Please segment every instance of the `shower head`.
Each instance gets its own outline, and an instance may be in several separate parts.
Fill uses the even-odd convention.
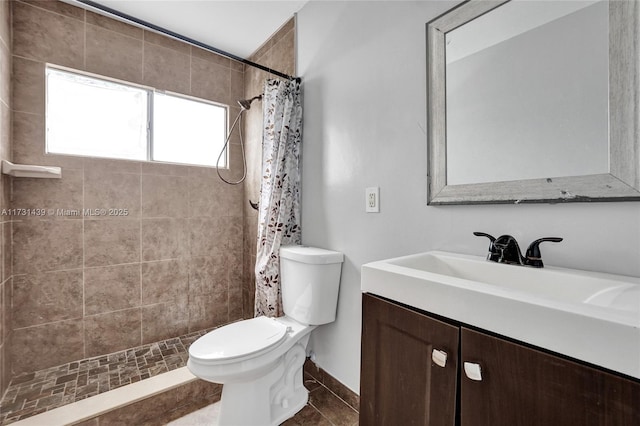
[[[262,99],[262,95],[259,95],[247,100],[239,100],[237,101],[240,106],[243,110],[249,110],[252,102],[255,100],[260,100]]]

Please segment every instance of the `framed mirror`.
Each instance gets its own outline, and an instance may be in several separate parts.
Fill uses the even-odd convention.
[[[594,1],[469,0],[427,23],[427,65],[428,181],[428,204],[539,203],[640,200],[640,2],[634,0]]]

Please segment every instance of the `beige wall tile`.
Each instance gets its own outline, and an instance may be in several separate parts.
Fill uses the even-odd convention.
[[[175,219],[163,218],[159,219],[142,219],[142,260],[149,261],[180,258],[185,258],[189,256],[188,223],[186,219]]]
[[[141,345],[141,314],[139,308],[130,309],[85,317],[84,323],[85,333],[86,356],[89,357],[105,354]]]
[[[180,299],[181,300],[145,306],[142,309],[142,343],[145,344],[167,339],[177,336],[183,335],[188,333],[188,312],[187,297],[185,296]]]
[[[228,286],[228,274],[226,274],[227,266],[225,263],[225,256],[207,256],[191,257],[189,260],[189,296],[193,298],[203,294],[215,294],[225,290]]]
[[[183,42],[166,36],[152,31],[144,30],[144,42],[150,43],[167,48],[174,50],[186,55],[191,55],[191,46],[188,44]]]
[[[5,294],[4,290],[5,286],[5,283],[0,283],[0,346],[4,344],[5,340],[5,334],[8,336],[8,332],[5,333],[5,304],[6,304],[5,299]],[[1,374],[1,362],[0,360],[0,376]],[[2,385],[0,382],[0,389],[2,389]],[[7,307],[10,309],[10,306]],[[0,379],[1,381],[1,376]]]
[[[264,65],[270,60],[273,55],[273,48],[279,44],[283,43],[283,40],[288,37],[295,38],[295,17],[293,17],[279,28],[272,36],[269,40],[268,40],[255,52],[250,56],[250,60],[258,62]],[[294,60],[295,50],[291,50],[291,57],[288,57],[286,61],[280,64],[284,66],[290,65],[289,62]],[[283,71],[279,69],[277,71]]]
[[[9,344],[0,344],[0,389],[3,393],[9,385],[11,378],[10,369],[10,365],[7,361],[9,357],[7,348]]]
[[[158,175],[181,176],[188,176],[191,166],[179,165],[175,164],[171,164],[156,162],[145,162],[141,164],[141,174]]]
[[[48,10],[49,11],[64,15],[68,17],[79,19],[81,20],[84,19],[84,9],[59,1],[53,0],[19,0],[31,5]]]
[[[84,167],[85,171],[95,174],[105,173],[128,173],[139,174],[140,172],[141,162],[128,160],[97,158],[86,157],[84,160]]]
[[[231,60],[230,64],[230,68],[233,70],[238,71],[244,73],[247,67],[241,62],[240,61],[232,60]]]
[[[140,221],[131,219],[108,219],[106,220],[89,220],[85,221],[84,229],[85,267],[100,266],[140,262]]]
[[[12,178],[7,175],[5,175],[0,178],[0,185],[1,185],[0,189],[1,193],[0,194],[0,204],[5,207],[10,206],[11,202],[10,200],[11,190],[11,180]]]
[[[229,169],[225,177],[229,180],[233,181],[237,181],[242,178],[243,174],[244,166],[240,146],[233,144],[230,146],[229,161]],[[246,166],[249,167],[249,165]]]
[[[146,262],[142,263],[142,304],[145,305],[173,301],[187,294],[188,288],[188,266],[186,261],[174,259],[154,262]]]
[[[244,189],[242,185],[229,185],[223,182],[218,178],[190,177],[188,182],[189,184],[189,212],[191,217],[212,217],[230,215],[242,216],[242,204],[244,197]]]
[[[188,213],[188,181],[186,177],[178,176],[156,175],[142,175],[142,213],[144,218],[171,217],[186,217]]]
[[[197,97],[227,104],[235,101],[230,98],[231,72],[229,68],[204,60],[196,58],[192,58],[191,69],[191,90],[190,94]]]
[[[14,161],[41,165],[45,154],[45,130],[44,115],[30,114],[14,111],[13,114],[13,147],[12,145]]]
[[[23,275],[16,275],[13,280],[14,290],[13,307],[14,311],[13,320],[13,328],[20,328],[69,319],[82,318],[83,314],[83,305],[82,269],[75,270],[34,273]]]
[[[14,56],[12,66],[13,66],[12,85],[13,90],[12,107],[15,111],[27,112],[37,114],[44,115],[45,111],[45,66],[44,62],[36,61]]]
[[[10,4],[9,0],[2,0],[0,3],[0,41],[4,43],[9,47],[11,35],[11,19]]]
[[[139,83],[142,82],[142,59],[143,61],[142,47],[143,43],[141,39],[133,38],[123,34],[92,25],[87,25],[86,32],[86,70],[98,74],[131,82]]]
[[[217,227],[218,223],[216,218],[193,218],[188,220],[189,234],[189,244],[191,256],[210,256],[222,253],[218,248],[222,238],[223,231]]]
[[[292,30],[288,32],[272,46],[267,55],[263,59],[263,64],[268,67],[279,71],[288,75],[295,75],[294,44],[294,31]]]
[[[84,208],[93,210],[98,209],[107,209],[107,215],[96,216],[92,219],[134,219],[140,217],[141,196],[140,195],[141,188],[140,179],[140,175],[136,174],[95,172],[89,170],[85,170],[84,177]]]
[[[12,247],[12,222],[3,222],[1,226],[2,232],[2,265],[2,280],[3,282],[13,275],[12,254],[13,254]],[[0,316],[0,320],[2,319]]]
[[[12,58],[10,48],[4,43],[0,43],[0,76],[11,76],[11,66]],[[4,101],[8,105],[10,102],[11,86],[11,82],[9,78],[2,77],[0,81],[0,100]]]
[[[13,223],[13,273],[18,274],[30,273],[37,271],[47,271],[80,268],[82,264],[82,221],[76,220],[31,220]]]
[[[227,68],[231,68],[231,62],[238,63],[240,62],[230,60],[230,59],[220,55],[203,49],[198,47],[192,46],[192,53],[193,58],[197,58],[211,62]]]
[[[244,278],[244,272],[243,267],[244,255],[241,249],[237,249],[234,251],[230,251],[224,254],[225,264],[227,268],[226,272],[228,275],[230,281],[230,285],[232,285],[234,281],[236,282]]]
[[[242,281],[238,281],[233,287],[229,289],[228,304],[228,309],[229,321],[233,321],[238,320],[243,318],[243,304],[242,285]]]
[[[225,254],[238,252],[242,250],[243,246],[243,240],[238,237],[243,235],[243,222],[242,217],[225,216],[227,217],[223,217],[217,218],[217,228],[221,230],[220,238],[218,248],[219,252]]]
[[[189,93],[190,85],[190,57],[177,51],[145,42],[144,46],[143,83],[159,89],[174,91],[178,93]]]
[[[244,73],[238,71],[232,70],[230,74],[230,93],[229,104],[234,106],[237,105],[235,101],[239,100],[244,98]],[[256,101],[255,108],[261,110],[261,104]]]
[[[233,103],[244,96],[243,64],[190,46],[63,3],[32,1],[28,4],[16,0],[16,11],[13,103],[17,110],[13,115],[14,139],[12,150],[15,162],[63,166],[63,180],[51,183],[21,181],[14,186],[14,202],[56,206],[68,199],[82,208],[129,208],[131,214],[127,218],[96,220],[33,220],[22,222],[1,224],[9,243],[13,234],[15,244],[20,246],[14,255],[15,272],[37,276],[56,276],[65,272],[31,274],[31,270],[44,271],[81,267],[84,262],[85,331],[76,325],[76,336],[71,338],[72,349],[59,348],[54,355],[56,364],[85,356],[98,355],[139,344],[142,338],[147,342],[225,323],[238,317],[244,292],[238,290],[237,281],[243,272],[243,185],[232,187],[220,183],[213,168],[207,168],[45,154],[44,109],[44,65],[46,61],[177,92]],[[48,294],[57,281],[53,280],[42,285],[18,283],[20,305],[37,304],[63,296],[66,286],[72,286],[73,280],[62,282],[55,288],[64,290],[62,294]],[[21,345],[34,358],[18,368],[40,369],[49,362],[40,355],[40,335],[34,331],[37,327],[19,328]],[[0,256],[5,259],[4,278],[12,274],[11,254],[6,245]],[[71,321],[57,321],[43,326],[61,327],[62,335],[71,335]],[[239,151],[232,151],[232,177],[239,178]],[[48,306],[34,314],[56,318],[58,307]],[[185,219],[193,215],[208,215],[193,222]],[[190,261],[191,252],[201,256],[200,260]],[[186,299],[190,293],[205,298]],[[142,260],[168,260],[140,264]],[[240,109],[233,105],[232,119]],[[197,64],[192,71],[190,54]],[[75,308],[70,308],[60,315],[69,315]],[[191,189],[201,197],[189,197]],[[239,140],[235,135],[232,142],[236,148]],[[77,296],[61,302],[60,307]],[[192,88],[191,71],[195,74]],[[216,259],[208,264],[205,259]]]
[[[219,326],[228,322],[228,293],[226,289],[218,293],[209,295],[199,295],[189,299],[189,332],[197,331]]]
[[[141,303],[141,271],[139,262],[134,264],[122,265],[93,268],[85,268],[84,273],[85,309],[85,315],[91,315],[135,307],[139,307]]]
[[[5,228],[4,223],[0,223],[0,284],[1,286],[4,281],[4,277],[5,273],[4,268],[5,251],[7,248],[11,249],[11,244],[6,244],[6,239],[4,235]],[[0,323],[2,323],[3,316],[0,314]],[[0,345],[2,342],[2,335],[0,332]],[[10,233],[10,226],[8,229]],[[2,291],[0,288],[0,292]],[[10,241],[10,235],[9,238]]]
[[[4,102],[0,102],[0,156],[2,159],[11,160],[12,153],[11,150],[11,112],[9,107]]]
[[[4,283],[4,290],[5,310],[4,314],[5,334],[5,342],[11,340],[12,328],[12,323],[13,313],[12,309],[8,309],[11,305],[11,301],[13,298],[13,277],[9,277]]]
[[[143,33],[142,29],[108,17],[90,11],[86,11],[86,23],[123,34],[135,38],[142,39]]]
[[[4,343],[10,342],[13,327],[12,324],[13,318],[13,314],[11,306],[11,302],[13,297],[13,278],[9,277],[1,286],[1,290],[3,294],[3,317],[0,317],[0,321],[4,324],[4,333],[3,339]],[[10,354],[6,355],[10,358]]]
[[[216,169],[213,167],[189,167],[189,176],[199,177],[211,179],[219,179]],[[222,169],[220,174],[224,177],[228,176],[225,174],[226,170]]]
[[[33,327],[18,329],[14,330],[11,345],[13,374],[17,374],[34,371],[84,358],[83,325],[81,319],[56,322]]]
[[[68,169],[63,171],[62,178],[58,179],[50,179],[22,178],[13,180],[13,199],[12,207],[18,209],[43,209],[47,210],[46,219],[82,219],[81,213],[83,202],[82,177],[83,175],[82,170]],[[73,210],[70,215],[60,210]],[[78,216],[74,216],[75,211],[78,211]],[[21,219],[19,216],[14,219]]]
[[[257,90],[250,96],[243,93],[238,94],[234,94],[234,101],[229,106],[229,119],[232,123],[242,110],[236,101],[244,99],[250,99],[260,94]],[[242,119],[245,128],[246,126],[247,118],[249,114],[255,114],[262,117],[262,109],[260,100],[255,100],[250,110],[244,112]],[[240,139],[237,127],[232,134],[229,142],[235,144],[240,144]],[[244,127],[242,132],[243,136],[243,140],[246,140],[246,130]]]
[[[78,69],[82,69],[84,62],[84,21],[68,17],[44,10],[38,7],[34,7],[16,0],[13,4],[13,51],[15,55],[71,67]]]

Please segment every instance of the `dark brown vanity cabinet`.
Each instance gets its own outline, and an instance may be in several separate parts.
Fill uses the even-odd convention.
[[[412,425],[516,426],[640,426],[640,380],[627,378],[491,335],[431,318],[428,314],[416,311],[368,294],[363,294],[363,319],[360,418],[360,425]],[[439,367],[432,359],[434,349],[447,352],[446,367]]]
[[[455,411],[459,328],[368,294],[363,294],[363,306],[360,421],[361,425],[391,426],[420,425],[452,425],[455,420]],[[442,360],[446,352],[445,366],[438,366],[431,360],[435,349]]]

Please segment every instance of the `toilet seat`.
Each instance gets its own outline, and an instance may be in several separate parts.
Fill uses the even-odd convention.
[[[241,321],[227,325],[211,331],[194,342],[189,349],[190,356],[196,358],[201,362],[207,362],[216,363],[253,357],[268,350],[284,341],[287,335],[288,327],[272,318],[262,316],[255,318]]]

